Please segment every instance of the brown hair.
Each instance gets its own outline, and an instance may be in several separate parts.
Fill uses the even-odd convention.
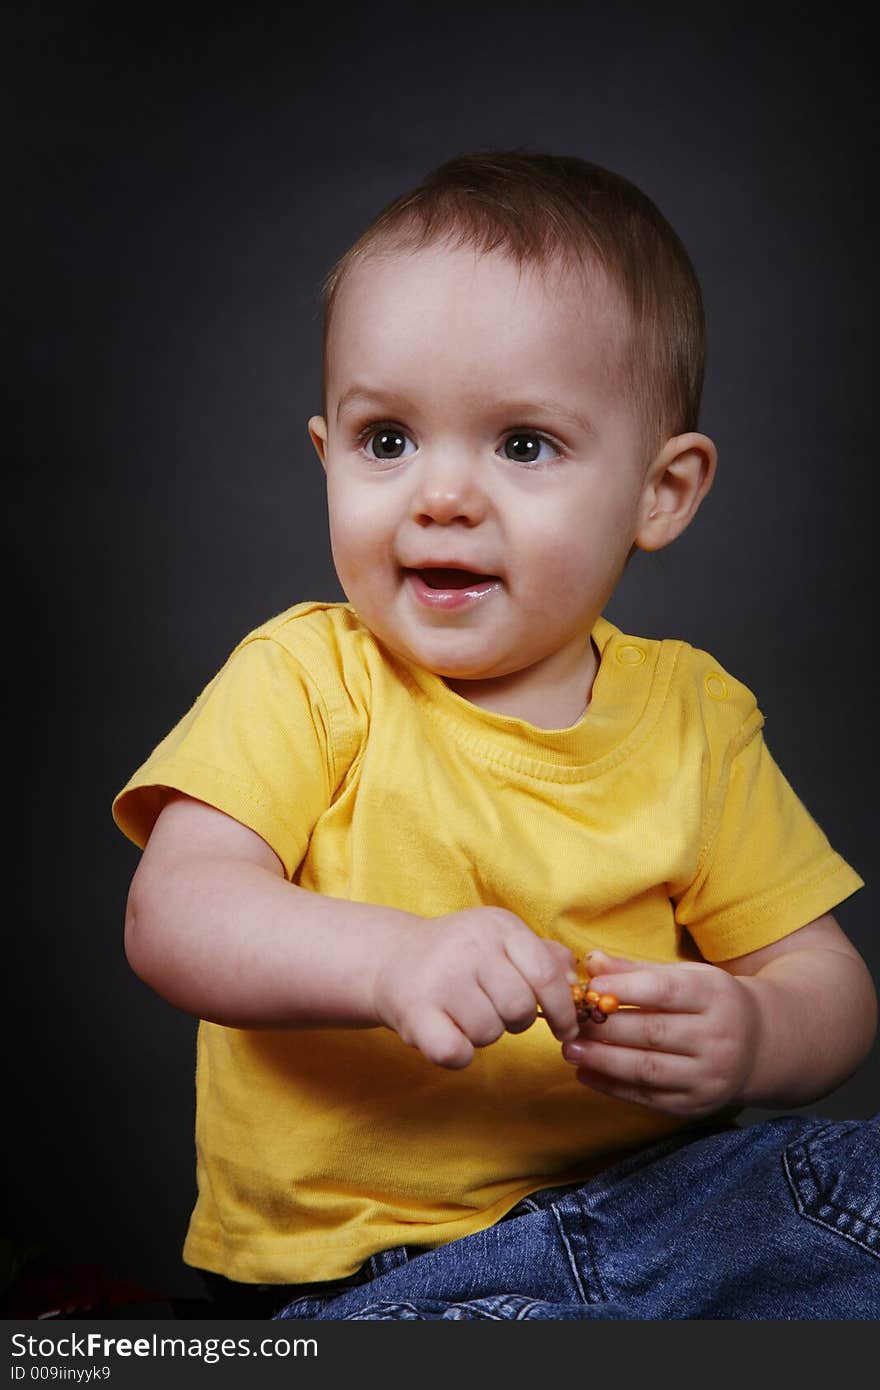
[[[629,312],[630,326],[623,367],[624,386],[644,421],[646,444],[652,455],[667,437],[697,428],[705,360],[705,321],[700,287],[692,263],[680,239],[652,201],[624,177],[576,157],[541,154],[519,150],[464,153],[442,164],[418,185],[386,206],[329,272],[322,287],[324,326],[323,394],[326,414],[327,348],[334,304],[345,275],[354,263],[379,249],[415,249],[438,242],[472,246],[484,252],[500,250],[522,265],[529,263],[544,267],[562,261],[588,272],[598,267],[619,292]]]

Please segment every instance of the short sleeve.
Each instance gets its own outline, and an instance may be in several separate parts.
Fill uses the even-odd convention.
[[[694,882],[674,901],[676,922],[687,928],[705,959],[716,962],[745,954],[774,942],[827,912],[864,885],[860,877],[835,850],[774,762],[758,725],[746,743],[729,761],[716,801],[703,864]]]
[[[113,801],[113,816],[120,829],[143,849],[171,788],[212,805],[256,832],[274,849],[290,879],[304,857],[314,824],[332,800],[336,779],[331,720],[321,691],[293,653],[269,636],[244,641],[171,732],[162,740]]]

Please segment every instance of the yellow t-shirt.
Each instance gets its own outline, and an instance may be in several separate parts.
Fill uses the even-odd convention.
[[[629,637],[601,618],[592,633],[601,658],[589,708],[575,726],[553,731],[481,709],[450,690],[440,678],[390,655],[346,604],[304,603],[251,632],[113,803],[120,829],[142,847],[171,787],[208,802],[260,834],[277,853],[290,879],[315,893],[397,907],[429,918],[481,904],[501,905],[580,955],[597,945],[627,957],[723,960],[761,948],[823,914],[863,884],[839,856],[781,775],[764,744],[755,697],[705,653],[679,641]],[[247,1283],[327,1280],[353,1272],[372,1252],[400,1244],[435,1246],[486,1227],[536,1188],[586,1178],[619,1157],[680,1128],[683,1122],[580,1086],[546,1025],[540,1021],[524,1034],[505,1035],[458,1072],[435,1067],[390,1030],[247,1031],[200,1023],[197,1077],[198,1198],[183,1251],[187,1262]]]

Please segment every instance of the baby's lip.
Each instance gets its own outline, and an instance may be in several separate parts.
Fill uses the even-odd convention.
[[[499,576],[481,571],[457,566],[421,566],[403,569],[404,575],[415,575],[430,589],[445,591],[471,589],[499,582]]]
[[[463,560],[439,557],[421,560],[413,564],[404,564],[400,567],[406,572],[414,572],[424,575],[428,574],[436,580],[447,581],[454,587],[462,587],[465,580],[477,582],[500,578],[497,572]]]

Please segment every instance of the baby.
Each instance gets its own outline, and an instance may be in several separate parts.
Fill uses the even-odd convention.
[[[684,247],[652,202],[625,179],[581,160],[513,151],[454,158],[382,212],[326,282],[323,411],[308,428],[326,474],[333,559],[348,603],[302,602],[252,631],[114,801],[116,822],[144,851],[129,893],[125,946],[134,971],[165,998],[199,1019],[197,1090],[198,1197],[183,1257],[204,1272],[222,1311],[322,1318],[857,1317],[880,1311],[878,1124],[788,1117],[737,1128],[739,1107],[802,1107],[838,1087],[865,1059],[876,1031],[876,997],[866,966],[830,912],[863,883],[830,844],[772,761],[754,696],[712,657],[682,641],[626,636],[602,615],[631,554],[665,547],[691,523],[716,474],[716,447],[697,427],[705,351],[701,291]],[[582,963],[596,991],[616,993],[623,1005],[604,1022],[578,1021],[571,986]]]

